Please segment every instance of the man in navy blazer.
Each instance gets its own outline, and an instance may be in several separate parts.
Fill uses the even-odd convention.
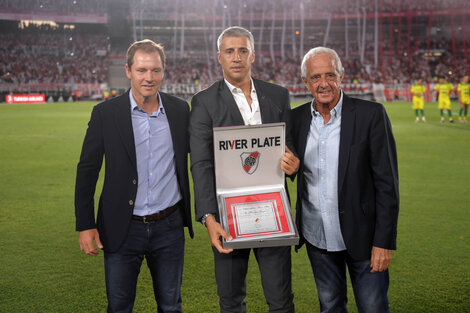
[[[388,267],[391,261],[391,250],[396,249],[396,241],[399,200],[396,147],[388,117],[384,108],[381,104],[348,97],[340,88],[344,70],[336,51],[327,48],[320,47],[310,50],[304,57],[301,67],[303,80],[314,99],[294,109],[292,113],[295,147],[301,161],[297,178],[297,190],[296,221],[301,237],[301,245],[305,242],[313,271],[320,302],[321,312],[347,312],[346,305],[347,300],[346,267],[349,271],[359,312],[389,312],[387,291],[389,284]]]
[[[182,312],[180,291],[182,279],[184,248],[184,226],[189,227],[189,234],[193,237],[190,212],[190,196],[188,179],[187,158],[189,147],[187,132],[189,116],[189,105],[184,101],[159,91],[164,76],[165,58],[163,47],[149,40],[132,43],[127,53],[126,75],[131,79],[131,89],[123,95],[101,103],[93,108],[77,169],[75,197],[76,229],[79,233],[79,242],[82,251],[89,255],[95,255],[99,253],[94,244],[104,250],[106,286],[108,301],[108,312],[132,312],[135,298],[137,279],[144,256],[152,276],[155,296],[159,312]],[[94,196],[96,184],[103,161],[105,157],[105,172],[104,183],[99,202],[96,223],[94,212]]]
[[[190,122],[191,169],[194,183],[196,219],[206,226],[213,247],[215,274],[218,289],[220,312],[246,312],[245,298],[246,294],[246,276],[251,249],[223,249],[220,237],[230,240],[230,236],[223,229],[219,222],[215,183],[213,144],[213,127],[247,125],[281,122],[286,122],[286,145],[292,147],[290,128],[290,105],[288,89],[256,79],[251,77],[251,67],[255,57],[253,36],[248,30],[236,26],[225,29],[218,39],[218,59],[223,69],[224,79],[215,83],[207,89],[202,91],[193,97]],[[264,294],[269,307],[269,312],[294,313],[293,295],[291,287],[291,246],[273,247],[254,248],[253,251],[259,266]],[[288,148],[280,164],[281,170],[290,175],[296,171],[299,163],[298,159]]]

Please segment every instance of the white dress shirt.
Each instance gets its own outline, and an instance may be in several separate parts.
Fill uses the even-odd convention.
[[[225,79],[224,80],[232,94],[242,116],[244,121],[244,125],[257,125],[262,123],[259,105],[257,94],[254,85],[253,81],[251,79],[251,100],[252,98],[251,108],[242,90],[236,87],[231,84]]]

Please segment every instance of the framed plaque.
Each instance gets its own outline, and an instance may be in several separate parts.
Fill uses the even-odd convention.
[[[293,219],[289,201],[284,186],[284,174],[280,168],[280,163],[285,150],[285,123],[280,123],[251,126],[243,126],[214,128],[214,147],[216,182],[220,222],[225,231],[231,235],[233,240],[229,241],[223,240],[223,248],[244,248],[274,246],[293,245],[298,243],[298,233]]]
[[[238,193],[226,195],[221,195],[219,198],[221,202],[220,209],[221,223],[226,231],[233,237],[232,241],[223,241],[224,248],[240,248],[267,246],[288,245],[297,243],[296,237],[297,233],[290,209],[286,195],[284,190],[273,189],[273,190],[254,191],[250,193]]]

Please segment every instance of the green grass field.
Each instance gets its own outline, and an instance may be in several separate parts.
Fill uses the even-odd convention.
[[[93,102],[15,105],[0,105],[0,312],[105,312],[106,300],[103,267],[103,253],[95,257],[86,256],[79,249],[75,224],[73,197],[76,166]],[[388,103],[386,107],[392,122],[398,149],[401,202],[398,230],[398,249],[393,255],[389,296],[391,312],[470,312],[470,219],[468,210],[470,197],[470,123],[440,124],[436,103],[427,103],[426,108],[428,123],[415,123],[410,103]],[[213,270],[213,260],[206,230],[196,222],[194,240],[187,238],[184,277],[182,293],[184,312],[218,312],[218,305]],[[305,250],[293,253],[292,275],[297,313],[319,312],[319,308],[313,278]],[[267,312],[256,264],[252,256],[247,282],[248,287],[247,306],[249,312]],[[135,312],[156,312],[149,270],[143,265],[139,280]],[[350,292],[350,312],[356,312],[353,297]],[[290,186],[292,201],[295,201],[295,186]],[[453,103],[454,112],[458,112],[457,104]]]

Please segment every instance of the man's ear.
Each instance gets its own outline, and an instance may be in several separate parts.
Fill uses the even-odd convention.
[[[126,62],[125,68],[126,72],[126,76],[130,79],[131,79],[131,69],[129,68],[127,63]]]

